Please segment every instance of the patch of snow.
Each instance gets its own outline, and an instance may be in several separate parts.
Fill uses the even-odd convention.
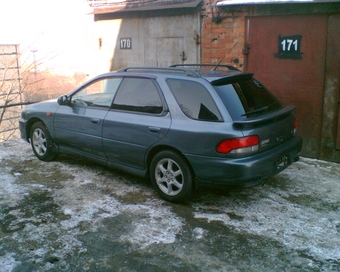
[[[311,253],[324,259],[340,259],[340,245],[339,232],[336,227],[339,221],[339,211],[337,210],[327,212],[318,210],[319,207],[309,207],[308,202],[303,203],[303,199],[306,195],[306,191],[315,191],[314,197],[319,199],[320,203],[339,203],[340,182],[339,175],[339,164],[333,164],[333,167],[324,167],[320,161],[304,158],[293,167],[289,168],[280,174],[293,182],[287,186],[293,186],[291,190],[282,190],[276,186],[270,187],[265,185],[264,188],[252,188],[256,191],[266,190],[267,197],[263,198],[251,199],[252,203],[245,205],[239,202],[233,203],[233,196],[229,196],[221,199],[218,203],[205,206],[200,205],[196,207],[195,218],[205,219],[209,222],[216,221],[220,221],[240,232],[246,232],[252,234],[264,236],[277,241],[289,247],[304,250],[309,250]],[[233,220],[228,215],[230,212],[244,216],[241,220]],[[289,196],[301,198],[302,203],[290,201]],[[319,180],[320,172],[322,172],[321,176],[326,176],[327,180]],[[304,171],[298,170],[298,167],[303,168],[308,168],[308,171]],[[219,212],[211,214],[211,209],[220,211]],[[329,171],[336,169],[334,173]],[[311,200],[308,197],[306,201]],[[297,181],[305,181],[302,183]]]
[[[0,261],[0,267],[2,272],[9,272],[13,270],[14,267],[21,263],[19,262],[17,262],[15,258],[15,254],[11,253],[8,253],[3,256],[1,256]]]
[[[197,239],[203,239],[205,236],[207,232],[208,231],[202,228],[198,228],[198,227],[193,230],[194,236]]]
[[[109,217],[114,217],[120,213],[119,209],[116,209],[119,203],[113,198],[107,197],[102,200],[98,200],[93,202],[85,202],[83,206],[76,211],[69,208],[64,208],[64,214],[71,216],[70,219],[61,221],[61,224],[64,229],[70,229],[74,228],[78,226],[80,222],[91,222],[95,226],[101,219]]]
[[[50,214],[44,214],[48,217],[45,224],[37,224],[42,217],[22,218],[21,210],[15,209],[9,213],[18,218],[11,223],[26,225],[20,232],[14,232],[11,238],[17,242],[20,251],[24,252],[23,244],[31,241],[40,246],[25,252],[26,260],[33,259],[37,261],[49,252],[53,252],[58,256],[88,251],[77,237],[87,232],[99,230],[104,219],[125,215],[131,216],[130,226],[119,238],[121,242],[128,242],[141,249],[160,243],[168,244],[175,243],[177,235],[183,231],[185,220],[172,211],[171,205],[164,205],[164,201],[152,198],[138,199],[137,204],[125,203],[122,199],[129,194],[151,195],[151,190],[135,183],[117,181],[100,175],[95,171],[81,165],[53,162],[60,168],[61,172],[70,174],[70,178],[60,181],[60,186],[46,189],[47,185],[30,183],[22,184],[16,182],[23,176],[14,174],[9,166],[2,164],[1,166],[4,171],[0,171],[0,203],[12,208],[33,190],[47,190],[64,218],[62,220],[49,222]],[[232,192],[225,196],[213,196],[213,201],[205,201],[205,195],[202,201],[192,203],[193,217],[211,222],[218,221],[239,232],[255,235],[274,240],[293,250],[307,251],[324,260],[340,260],[340,243],[339,194],[340,190],[339,165],[303,158],[278,176],[273,183],[239,192]],[[9,157],[13,160],[25,160],[32,159],[30,144],[19,142],[0,148],[0,159],[3,164]],[[8,253],[0,257],[0,268],[5,267],[0,271],[11,271],[18,264],[15,254]],[[196,226],[192,233],[192,237],[200,240],[207,236],[208,230]],[[58,244],[62,244],[62,249],[54,249],[53,245],[56,241],[49,237],[56,237]],[[46,271],[50,264],[46,264]],[[108,191],[103,194],[103,189]],[[322,204],[329,208],[323,208]]]
[[[176,235],[182,230],[183,223],[182,219],[178,217],[173,213],[169,207],[165,207],[160,205],[156,207],[148,205],[132,205],[124,207],[124,210],[134,214],[137,219],[139,214],[142,218],[139,220],[135,220],[131,222],[132,226],[132,231],[121,237],[121,241],[127,241],[138,246],[143,249],[153,244],[165,243],[166,244],[174,243],[176,239]]]
[[[5,203],[9,206],[14,206],[18,201],[22,199],[22,197],[26,194],[27,190],[28,189],[24,186],[17,184],[15,184],[16,177],[12,175],[7,174],[3,172],[0,172],[0,181],[1,179],[0,186],[0,204]]]

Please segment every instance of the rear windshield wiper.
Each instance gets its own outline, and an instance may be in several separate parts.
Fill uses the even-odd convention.
[[[269,105],[249,112],[247,112],[241,115],[242,116],[246,116],[257,113],[268,111],[269,107]]]

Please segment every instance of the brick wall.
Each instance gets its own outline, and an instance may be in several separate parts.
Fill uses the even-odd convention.
[[[245,16],[249,15],[250,7],[236,7],[220,8],[216,7],[216,0],[206,0],[201,11],[202,24],[201,43],[201,63],[217,64],[221,59],[223,64],[227,63],[242,69],[244,65],[244,56],[242,52],[244,46]]]

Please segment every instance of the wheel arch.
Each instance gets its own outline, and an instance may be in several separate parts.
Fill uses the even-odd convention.
[[[29,141],[31,136],[31,129],[34,123],[39,122],[41,122],[46,126],[45,122],[39,118],[38,117],[34,117],[32,118],[27,121],[26,128],[26,134],[25,136],[27,141]]]
[[[165,145],[158,145],[160,146],[156,146],[151,149],[148,154],[146,164],[147,162],[147,176],[150,176],[150,167],[152,160],[156,154],[157,154],[162,151],[166,151],[167,150],[172,151],[176,153],[182,157],[187,163],[188,164],[193,175],[196,176],[195,172],[191,164],[184,154],[182,152],[175,148],[171,146]]]

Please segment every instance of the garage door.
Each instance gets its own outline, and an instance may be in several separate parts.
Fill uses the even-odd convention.
[[[295,113],[299,123],[299,133],[304,139],[303,155],[319,158],[322,150],[323,124],[326,117],[323,111],[328,111],[333,114],[332,121],[332,148],[331,152],[335,152],[339,129],[337,124],[338,108],[336,101],[332,101],[332,107],[324,101],[325,87],[327,61],[327,48],[330,42],[336,47],[338,47],[339,36],[336,32],[337,41],[331,41],[327,38],[329,29],[329,15],[293,15],[291,16],[276,16],[250,17],[246,18],[246,40],[244,52],[246,56],[245,71],[255,72],[255,77],[264,82],[279,98],[285,104],[292,104],[297,107]],[[338,22],[333,31],[339,26]],[[335,80],[339,80],[339,74]]]

